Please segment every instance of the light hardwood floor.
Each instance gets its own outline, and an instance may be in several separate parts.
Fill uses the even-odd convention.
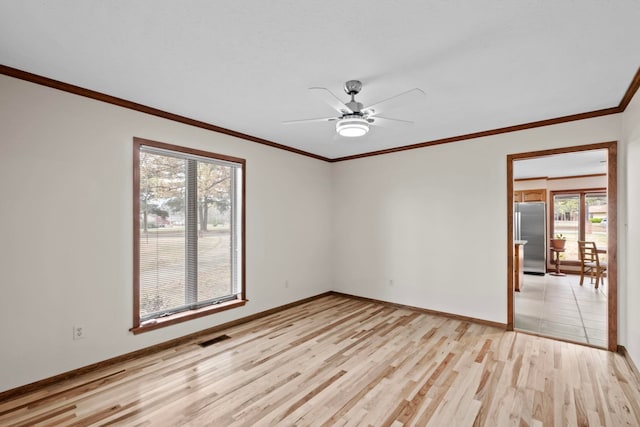
[[[491,426],[640,426],[640,385],[622,356],[598,349],[543,338],[336,295],[329,295],[293,308],[219,332],[231,337],[203,348],[195,342],[107,368],[0,403],[0,426],[44,425],[247,426],[262,425]]]

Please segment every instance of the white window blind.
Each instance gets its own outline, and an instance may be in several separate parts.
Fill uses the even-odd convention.
[[[141,145],[139,152],[139,275],[139,317],[141,322],[238,298],[241,293],[241,258],[242,164],[214,158],[149,146]]]

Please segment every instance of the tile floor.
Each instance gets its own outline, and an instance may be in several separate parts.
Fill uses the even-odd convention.
[[[557,277],[548,274],[544,276],[530,275],[524,275],[524,283],[520,292],[515,292],[515,328],[548,336],[605,347],[607,343],[607,279],[598,289],[585,278],[583,286],[579,286],[579,275],[571,275]]]

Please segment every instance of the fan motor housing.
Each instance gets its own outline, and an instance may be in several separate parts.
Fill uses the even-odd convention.
[[[362,87],[362,85],[361,81],[357,80],[350,80],[345,83],[344,88],[345,92],[349,95],[353,95],[357,94],[361,91]]]

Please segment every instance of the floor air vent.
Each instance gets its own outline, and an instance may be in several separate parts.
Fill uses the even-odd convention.
[[[202,347],[206,347],[231,338],[230,336],[226,335],[221,335],[219,336],[211,339],[200,343],[198,345]]]

